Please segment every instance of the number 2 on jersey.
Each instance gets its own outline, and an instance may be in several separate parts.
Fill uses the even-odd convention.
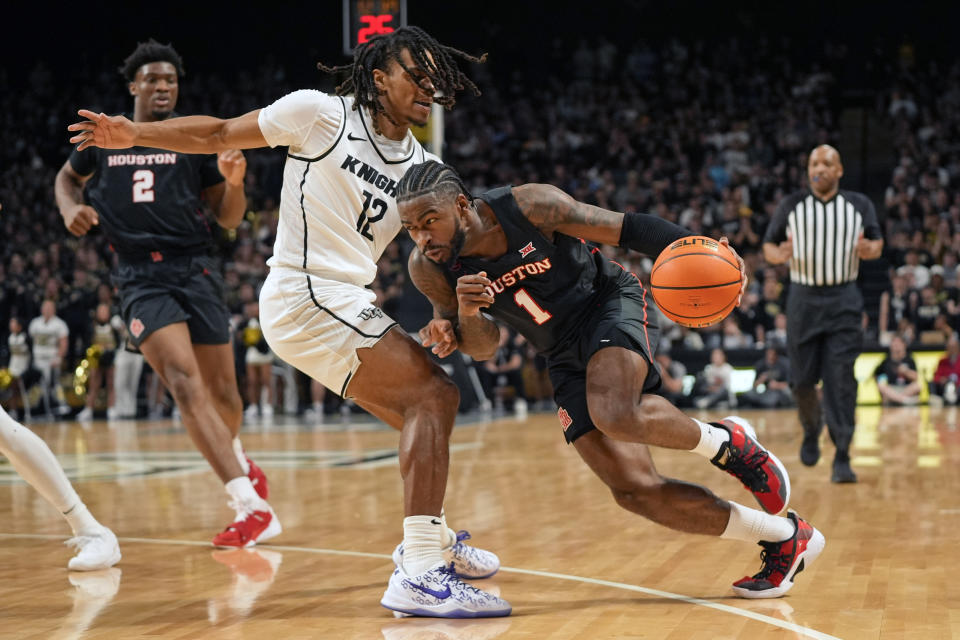
[[[514,297],[516,304],[528,312],[532,317],[535,322],[540,326],[552,318],[552,314],[540,307],[532,297],[525,289],[521,288],[515,292]]]
[[[133,202],[154,202],[155,196],[153,188],[154,184],[154,173],[152,170],[143,169],[133,172]]]

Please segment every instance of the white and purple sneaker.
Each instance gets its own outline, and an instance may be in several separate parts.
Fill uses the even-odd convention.
[[[443,549],[444,562],[448,565],[452,563],[455,574],[460,578],[469,579],[477,579],[488,578],[499,571],[500,563],[499,557],[494,553],[465,544],[464,541],[471,538],[470,534],[464,529],[456,533],[456,542],[452,545]],[[401,542],[395,549],[393,553],[393,560],[396,566],[402,566],[403,552],[403,546]]]
[[[438,566],[416,577],[409,576],[399,565],[393,572],[381,602],[383,607],[409,615],[446,618],[508,617],[512,610],[511,605],[502,599],[459,580],[452,566]]]

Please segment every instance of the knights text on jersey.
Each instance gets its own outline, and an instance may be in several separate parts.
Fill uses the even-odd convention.
[[[437,157],[426,152],[410,131],[402,141],[389,140],[375,132],[368,111],[353,109],[353,98],[334,96],[313,90],[300,90],[287,95],[262,110],[259,115],[259,127],[270,146],[289,146],[284,173],[277,235],[273,255],[268,262],[270,267],[299,270],[322,278],[364,286],[372,282],[376,274],[376,263],[386,246],[395,238],[401,226],[395,200],[397,184],[408,167]]]
[[[488,289],[494,296],[494,302],[486,312],[516,329],[541,353],[549,355],[562,349],[577,335],[600,301],[621,287],[641,287],[637,279],[581,240],[559,233],[550,241],[523,215],[509,186],[494,189],[476,197],[491,206],[507,239],[508,249],[504,255],[492,261],[463,255],[444,273],[453,288],[460,276],[485,271],[492,284]]]
[[[98,213],[101,225],[115,250],[122,255],[140,256],[155,251],[176,251],[180,253],[204,253],[211,245],[210,227],[204,215],[201,194],[204,189],[223,181],[214,155],[185,154],[144,147],[116,150],[109,150],[92,147],[82,151],[73,150],[69,159],[71,166],[81,176],[94,175],[86,186],[85,195],[88,202]]]

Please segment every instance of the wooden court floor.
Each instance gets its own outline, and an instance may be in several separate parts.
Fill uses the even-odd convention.
[[[0,639],[132,638],[195,639],[379,638],[384,640],[635,638],[960,638],[960,561],[953,551],[960,524],[960,428],[956,409],[859,409],[854,464],[861,483],[837,487],[829,482],[830,444],[820,465],[809,470],[798,463],[799,428],[793,411],[743,413],[792,472],[793,506],[826,534],[826,550],[784,599],[748,601],[731,597],[729,583],[759,569],[759,546],[675,533],[621,510],[564,440],[552,413],[464,423],[455,430],[446,506],[451,527],[470,529],[476,544],[499,553],[505,568],[482,586],[499,592],[515,606],[510,618],[474,621],[396,618],[378,603],[393,566],[388,556],[402,535],[401,487],[395,453],[397,435],[374,424],[329,422],[318,427],[278,417],[272,426],[245,425],[245,447],[270,476],[271,500],[285,529],[281,536],[253,550],[214,551],[209,538],[232,519],[222,489],[179,426],[171,421],[33,425],[57,454],[92,511],[120,536],[124,558],[115,569],[88,574],[67,572],[66,524],[31,488],[18,481],[5,461],[0,462]],[[661,473],[706,485],[721,495],[750,505],[752,500],[736,481],[693,454],[654,450]]]

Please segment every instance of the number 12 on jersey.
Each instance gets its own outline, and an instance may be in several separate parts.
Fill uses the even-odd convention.
[[[522,308],[530,314],[535,322],[540,326],[552,318],[552,314],[540,307],[532,297],[525,289],[521,288],[514,293],[514,299],[517,305]]]

